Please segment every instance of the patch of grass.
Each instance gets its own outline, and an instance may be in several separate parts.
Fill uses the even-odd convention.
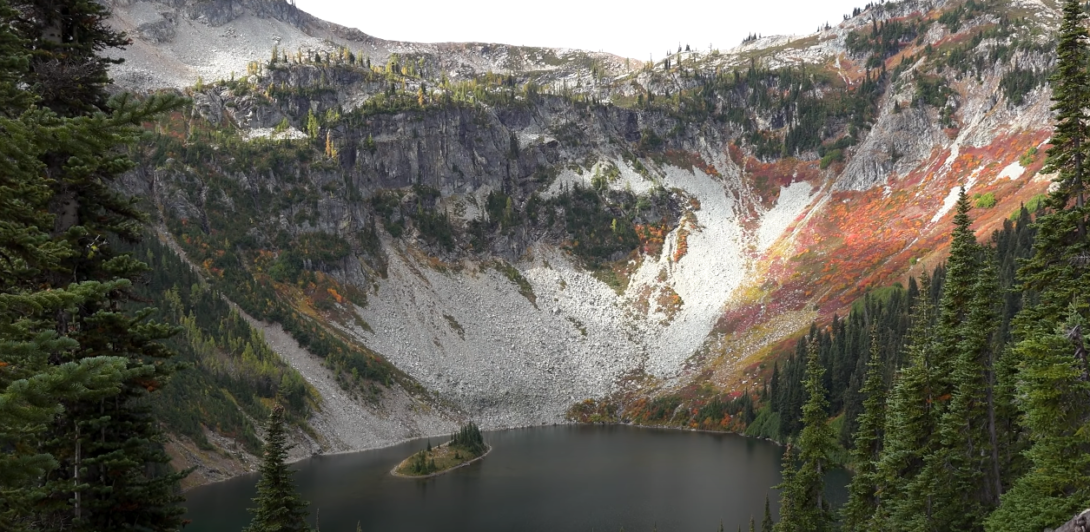
[[[570,407],[566,416],[568,420],[580,423],[613,423],[619,421],[617,405],[607,400],[587,399]]]
[[[663,286],[660,290],[656,301],[658,308],[666,317],[665,323],[672,322],[673,319],[683,306],[684,302],[680,296],[670,286]]]
[[[533,290],[532,285],[521,274],[516,267],[499,260],[495,260],[491,265],[494,269],[504,274],[508,279],[519,287],[519,293],[525,297],[536,309],[536,295]]]
[[[447,314],[442,315],[447,321],[452,329],[458,334],[460,338],[465,339],[465,333],[464,329],[460,324],[454,317]]]
[[[622,295],[626,289],[628,284],[628,280],[627,276],[620,274],[615,267],[606,264],[604,267],[595,269],[591,272],[593,277],[606,284],[612,288],[618,295]]]
[[[996,205],[997,201],[993,192],[989,192],[981,194],[974,194],[975,205],[977,208],[986,209],[990,209]]]
[[[1037,194],[1024,203],[1024,206],[1027,210],[1031,214],[1038,210],[1047,196],[1044,194]],[[1011,214],[1009,218],[1012,220],[1017,220],[1021,209],[1016,209]]]
[[[585,325],[579,320],[573,317],[569,316],[568,315],[567,320],[569,321],[579,330],[582,336],[587,337],[587,331]]]
[[[821,158],[819,165],[820,169],[827,169],[832,163],[843,161],[843,153],[841,149],[832,149]]]
[[[1037,147],[1031,147],[1026,153],[1022,154],[1019,158],[1019,162],[1022,167],[1027,167],[1033,164],[1036,160],[1036,156],[1038,151]]]

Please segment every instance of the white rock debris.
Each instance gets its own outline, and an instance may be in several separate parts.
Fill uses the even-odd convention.
[[[764,252],[779,238],[795,219],[803,212],[813,199],[813,188],[808,182],[799,181],[782,188],[775,204],[765,215],[758,231],[758,252]]]
[[[545,244],[534,247],[524,261],[514,265],[532,286],[534,302],[520,293],[517,284],[493,267],[466,262],[458,269],[434,270],[391,242],[385,243],[389,260],[387,276],[369,296],[367,307],[355,309],[373,330],[350,329],[363,342],[441,396],[458,405],[486,428],[493,428],[559,422],[574,401],[609,394],[619,377],[639,369],[662,379],[674,379],[687,361],[704,343],[735,289],[752,273],[750,249],[756,241],[773,241],[805,209],[811,198],[811,185],[799,182],[784,188],[779,202],[763,216],[761,237],[747,233],[740,222],[740,180],[714,177],[699,170],[663,166],[661,185],[697,200],[700,209],[694,211],[695,225],[688,225],[687,252],[675,261],[678,229],[671,234],[660,257],[644,257],[622,295],[572,262],[567,254]],[[671,317],[654,305],[646,315],[635,310],[649,288],[656,294],[666,286],[684,301]],[[620,161],[616,162],[625,181],[645,180]],[[561,176],[573,185],[583,176],[569,171]]]

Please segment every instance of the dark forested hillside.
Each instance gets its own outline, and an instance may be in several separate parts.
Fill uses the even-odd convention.
[[[305,429],[308,415],[318,399],[300,375],[270,350],[259,332],[251,328],[218,292],[152,234],[130,248],[132,253],[151,267],[134,289],[139,298],[156,306],[158,320],[178,327],[180,332],[163,342],[175,352],[184,369],[163,387],[153,405],[155,413],[168,429],[191,439],[203,448],[211,448],[204,431],[204,427],[242,442],[248,452],[256,455],[262,447],[253,421],[267,419],[272,403],[279,402],[285,406],[288,419]]]

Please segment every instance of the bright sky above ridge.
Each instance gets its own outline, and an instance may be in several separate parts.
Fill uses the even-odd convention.
[[[723,51],[735,47],[750,33],[765,35],[812,33],[827,22],[834,25],[842,21],[842,15],[866,4],[868,0],[696,0],[684,2],[608,2],[592,0],[551,0],[544,3],[506,0],[428,0],[381,2],[346,2],[342,0],[297,0],[298,7],[316,16],[384,39],[419,42],[490,42],[521,45],[572,48],[608,52],[645,61],[652,54],[655,60],[663,58],[667,50],[676,51],[679,42],[706,51],[710,45]]]

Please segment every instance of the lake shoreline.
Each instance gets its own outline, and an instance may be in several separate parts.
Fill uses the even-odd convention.
[[[393,447],[409,442],[428,438],[449,437],[449,433],[438,433],[436,434],[415,436],[387,442],[371,447],[328,452],[315,452],[308,455],[301,455],[284,460],[286,464],[292,464],[320,457],[329,457],[385,449]],[[487,429],[489,431],[499,431],[524,429],[553,426],[582,425],[581,423],[567,422],[554,422],[537,424],[519,425]],[[259,470],[243,472],[211,482],[206,482],[187,487],[182,490],[182,494],[204,486],[230,481],[235,478],[257,474]]]
[[[784,443],[765,437],[757,437],[731,431],[721,431],[662,425],[651,425],[617,422],[584,422],[565,421],[549,423],[520,425],[490,429],[487,431],[501,431],[525,429],[553,426],[617,426],[644,429],[660,429],[685,432],[694,432],[712,434],[728,434],[771,443],[778,446],[783,447]],[[329,457],[385,449],[416,440],[444,436],[444,434],[435,434],[431,435],[423,435],[400,439],[372,447],[330,452],[321,452],[295,457],[285,461],[289,464],[296,463],[319,457]],[[258,474],[256,470],[242,473],[213,482],[208,482],[192,486],[182,490],[183,493],[205,486],[228,481],[232,479],[244,476]],[[410,478],[426,478],[424,477],[406,477]]]
[[[664,425],[646,425],[630,423],[614,422],[601,422],[597,423],[589,422],[572,422],[571,425],[600,426],[621,426],[637,428],[648,428],[700,433],[711,434],[728,434],[756,440],[768,442],[781,447],[785,446],[782,442],[766,437],[759,437],[733,431],[723,431]]]

